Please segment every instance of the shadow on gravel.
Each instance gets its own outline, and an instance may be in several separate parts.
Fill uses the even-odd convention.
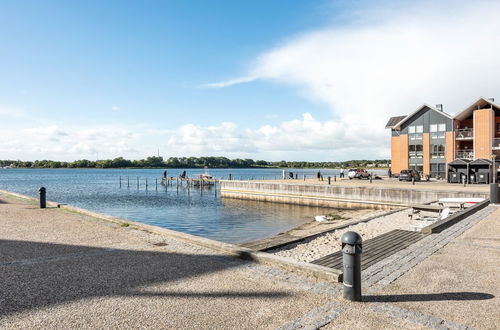
[[[428,294],[412,294],[390,295],[369,295],[363,296],[363,302],[407,302],[430,301],[456,301],[479,300],[485,300],[492,299],[496,296],[487,293],[473,292],[446,292],[448,293]]]
[[[291,295],[286,292],[235,290],[218,291],[211,287],[205,292],[196,292],[172,290],[148,292],[147,286],[192,279],[204,274],[209,274],[244,265],[244,261],[226,257],[207,255],[198,255],[156,251],[144,251],[98,248],[93,247],[23,241],[0,240],[0,317],[14,313],[92,297],[121,296],[139,297],[228,298],[252,299],[257,298],[278,299]]]

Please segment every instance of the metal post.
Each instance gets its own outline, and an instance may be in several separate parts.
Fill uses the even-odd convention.
[[[229,180],[232,180],[232,175],[233,174],[229,173]]]
[[[127,188],[131,187],[130,186],[129,178],[127,175]]]
[[[328,176],[328,185],[332,184],[331,183],[331,178],[332,177]]]
[[[156,192],[158,191],[158,182],[157,178],[155,178],[155,182]]]
[[[362,242],[361,236],[357,232],[348,231],[341,236],[343,258],[343,272],[344,298],[353,301],[361,301],[362,297],[361,288],[361,264]]]
[[[148,181],[146,176],[145,181],[146,192],[148,189]]]
[[[490,183],[490,202],[493,204],[500,204],[500,186],[496,183]]]
[[[334,182],[336,182],[336,175],[334,175]]]
[[[45,187],[42,187],[40,188],[39,189],[40,200],[39,198],[40,205],[40,208],[46,208],[46,189]]]
[[[121,176],[119,176],[119,187],[121,188],[122,185],[121,180]]]
[[[373,171],[370,175],[370,183],[372,183]]]
[[[139,190],[139,177],[137,177],[137,190]]]

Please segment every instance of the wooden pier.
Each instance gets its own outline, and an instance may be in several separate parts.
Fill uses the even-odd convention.
[[[141,178],[137,176],[135,177],[135,181],[136,190],[140,190],[143,186],[146,191],[151,189],[151,182],[155,181],[154,182],[154,190],[158,191],[159,186],[163,186],[165,191],[168,191],[169,188],[178,190],[181,189],[187,189],[189,194],[191,189],[196,188],[200,189],[201,191],[204,189],[213,189],[215,194],[217,195],[217,189],[220,189],[220,180],[216,179],[200,178],[195,178],[165,177],[155,177],[152,181],[150,177],[148,182],[148,177]],[[121,188],[126,185],[127,188],[131,188],[131,180],[129,176],[125,177],[119,176],[119,187]]]

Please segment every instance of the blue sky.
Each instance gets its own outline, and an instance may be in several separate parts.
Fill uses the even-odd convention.
[[[496,25],[453,28],[473,9],[476,15],[486,15],[498,6],[493,2],[464,5],[440,15],[427,14],[447,7],[448,1],[392,4],[388,2],[352,1],[4,1],[0,5],[0,127],[8,138],[0,142],[0,159],[36,159],[47,158],[65,160],[103,158],[125,157],[136,159],[159,153],[164,157],[213,155],[275,160],[335,160],[389,157],[388,134],[382,127],[389,115],[410,113],[423,102],[449,104],[453,112],[480,96],[493,96],[495,79],[491,65],[495,67],[496,45],[491,55],[451,57],[463,45],[497,41]],[[467,89],[466,79],[456,81],[445,88],[429,77],[440,72],[448,79],[457,75],[457,67],[464,78],[483,72],[483,83]],[[443,47],[432,56],[420,49]]]

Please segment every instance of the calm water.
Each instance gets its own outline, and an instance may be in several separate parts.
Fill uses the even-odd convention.
[[[309,221],[316,215],[326,213],[325,208],[308,207],[271,203],[222,199],[215,193],[214,189],[193,189],[189,192],[183,187],[178,192],[174,186],[166,189],[158,183],[158,192],[155,191],[155,178],[159,178],[164,174],[162,169],[0,169],[0,189],[12,191],[38,198],[38,188],[42,186],[46,187],[48,200],[72,205],[91,210],[166,228],[230,243],[238,243],[268,237],[287,230]],[[281,177],[281,169],[212,169],[209,174],[217,178],[227,178],[230,172],[234,179],[272,179]],[[293,170],[294,173],[314,177],[317,171],[313,169]],[[189,177],[196,177],[204,170],[185,169]],[[168,176],[178,176],[184,169],[168,169]],[[338,175],[338,170],[322,170],[324,177]],[[145,191],[145,178],[148,178],[149,190]],[[140,177],[140,189],[136,183],[136,177]],[[130,188],[127,188],[127,177],[130,177]],[[120,175],[122,179],[122,186],[118,185]]]

